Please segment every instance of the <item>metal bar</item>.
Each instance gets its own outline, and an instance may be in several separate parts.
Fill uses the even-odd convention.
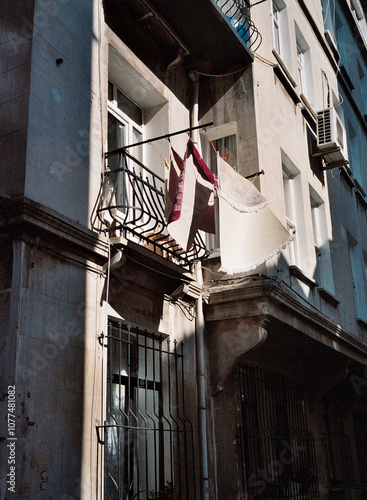
[[[212,121],[205,124],[194,127],[192,127],[175,132],[167,134],[146,140],[142,141],[115,149],[116,150],[110,151],[105,153],[105,158],[115,154],[126,151],[126,149],[149,143],[168,138],[185,133],[190,132],[197,129],[202,129],[216,124]]]
[[[265,173],[263,169],[260,171],[245,177],[247,179],[248,179],[261,175],[265,175]]]
[[[127,431],[127,468],[128,488],[132,482],[133,478],[131,463],[131,448],[132,436],[130,426],[131,421],[130,421],[131,395],[131,340],[130,325],[127,325],[128,339],[129,343],[127,345],[127,369],[128,379],[126,399],[127,409],[127,422],[129,427]],[[121,374],[122,366],[120,362],[119,370]]]
[[[163,407],[163,392],[161,389],[158,393],[158,412],[159,444],[159,489],[160,491],[164,490],[165,484],[165,464],[164,443],[164,427],[163,420],[164,416]],[[158,363],[159,377],[160,383],[163,379],[162,356],[162,337],[159,342],[158,359]]]
[[[255,6],[265,2],[265,1],[269,1],[267,0],[260,0],[256,2],[252,4],[251,3],[249,7],[251,8]]]
[[[158,491],[159,481],[159,458],[160,460],[159,453],[159,441],[157,442],[157,436],[159,440],[159,417],[156,410],[156,393],[155,395],[156,389],[156,354],[154,349],[152,354],[153,358],[153,365],[152,369],[153,373],[153,412],[155,416],[158,421],[158,437],[157,435],[156,420],[154,420],[154,473],[155,493],[159,492]],[[153,341],[153,347],[154,345],[154,339]],[[158,465],[156,464],[158,459]],[[157,452],[157,447],[158,449],[158,455]]]
[[[175,365],[174,363],[175,375],[175,382],[176,398],[176,402],[179,413],[179,401],[178,378],[178,369],[177,346],[177,342],[178,341],[174,340],[174,356]],[[180,466],[178,467],[179,485],[179,499],[182,500],[182,470]],[[177,435],[178,453],[179,459],[181,459],[180,440],[180,432],[179,425],[178,423],[177,431]],[[179,414],[177,414],[178,420],[181,420]]]
[[[184,378],[182,375],[181,379],[182,389],[182,410],[184,421],[188,424],[190,431],[191,441],[190,439],[192,457],[191,464],[193,468],[192,472],[193,474],[193,495],[190,495],[189,488],[189,477],[188,456],[188,452],[185,452],[186,468],[187,498],[194,500],[196,499],[196,491],[195,470],[193,457],[194,451],[193,429],[193,425],[186,415],[185,408],[185,389]],[[184,367],[184,353],[183,355],[184,342],[181,342],[181,360],[182,374],[185,374]],[[187,434],[185,431],[184,436],[185,448],[187,448]]]
[[[177,426],[177,423],[174,418],[172,412],[172,395],[171,378],[170,355],[171,354],[170,349],[170,340],[168,337],[167,341],[167,345],[168,359],[167,365],[168,365],[167,369],[168,381],[168,414],[172,422]],[[174,466],[173,457],[173,433],[172,426],[170,426],[171,431],[170,434],[170,465],[171,481],[174,485],[174,471],[173,464]]]

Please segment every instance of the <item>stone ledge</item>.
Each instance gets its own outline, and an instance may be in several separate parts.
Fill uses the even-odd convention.
[[[209,287],[210,295],[209,303],[205,308],[205,319],[208,324],[242,318],[266,317],[271,321],[275,320],[289,325],[321,343],[330,347],[335,350],[338,344],[337,349],[358,361],[365,363],[367,355],[367,345],[350,333],[342,329],[343,328],[305,300],[301,300],[293,290],[282,283],[260,275],[254,275],[250,277],[224,283],[218,282]]]
[[[33,236],[42,235],[46,238],[50,238],[56,243],[60,242],[64,247],[82,250],[87,253],[88,257],[100,263],[104,262],[108,257],[108,243],[107,238],[39,203],[23,196],[15,198],[3,200],[2,207],[2,212],[3,216],[0,221],[0,232],[17,234],[25,232],[31,232]]]

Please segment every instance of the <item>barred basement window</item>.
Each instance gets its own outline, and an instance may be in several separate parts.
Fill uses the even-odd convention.
[[[108,339],[107,406],[107,417],[105,428],[105,500],[116,500],[131,498],[142,500],[171,500],[176,499],[189,500],[196,499],[194,447],[193,427],[185,413],[184,365],[183,346],[169,340],[127,325],[110,323]]]
[[[281,374],[254,365],[241,363],[238,370],[239,378],[242,423],[238,435],[240,461],[244,489],[247,494],[246,498],[257,499],[279,499],[306,500],[319,498],[316,462],[313,437],[307,428],[305,409],[305,402],[300,389],[295,381]]]
[[[335,491],[348,489],[353,487],[355,480],[353,466],[353,454],[349,436],[345,433],[343,421],[340,410],[336,404],[325,398],[324,403],[324,411],[323,415],[324,419],[326,433],[324,439],[324,444],[326,452],[326,462],[328,482],[328,487],[329,491]]]

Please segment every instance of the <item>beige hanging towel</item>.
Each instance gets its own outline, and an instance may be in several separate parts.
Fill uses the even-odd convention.
[[[224,163],[222,159],[218,157],[219,199],[219,221],[221,264],[220,271],[232,274],[246,272],[254,269],[274,256],[287,246],[294,239],[269,208],[265,199],[251,183],[251,190],[247,184],[237,179],[237,185],[233,185],[233,178],[242,177],[237,174],[233,176],[229,165]]]

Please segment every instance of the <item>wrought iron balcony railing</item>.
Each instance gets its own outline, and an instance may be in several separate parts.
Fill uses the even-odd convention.
[[[262,42],[262,36],[251,19],[250,14],[250,4],[245,0],[211,0],[215,2],[222,11],[231,25],[235,30],[239,36],[245,43],[247,47],[253,51],[256,51]]]
[[[194,243],[190,250],[186,251],[181,248],[176,241],[171,238],[167,231],[165,213],[165,203],[164,180],[131,155],[126,151],[120,151],[113,154],[106,153],[108,166],[105,172],[101,196],[97,210],[97,214],[99,219],[108,231],[115,233],[119,231],[122,236],[129,240],[136,241],[161,256],[179,265],[190,266],[194,261],[206,258],[209,254],[199,232],[195,238]]]

